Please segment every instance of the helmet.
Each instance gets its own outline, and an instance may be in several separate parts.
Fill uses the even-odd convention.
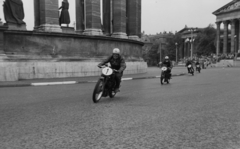
[[[113,54],[120,54],[120,50],[118,48],[114,48],[113,50]]]
[[[169,57],[167,56],[165,56],[165,59],[169,59]]]

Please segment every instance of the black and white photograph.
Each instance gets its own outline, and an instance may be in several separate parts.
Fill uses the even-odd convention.
[[[0,0],[0,149],[240,149],[240,0]]]

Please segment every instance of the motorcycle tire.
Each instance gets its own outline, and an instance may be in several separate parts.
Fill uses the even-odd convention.
[[[163,77],[160,77],[160,83],[163,84]]]
[[[169,79],[166,79],[166,83],[169,84]]]
[[[99,102],[102,96],[104,91],[103,86],[103,80],[99,79],[95,86],[92,97],[93,102],[95,103]]]

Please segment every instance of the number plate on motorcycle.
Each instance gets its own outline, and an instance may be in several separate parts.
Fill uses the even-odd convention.
[[[102,74],[108,76],[112,74],[113,72],[113,70],[111,68],[107,67],[102,69]]]
[[[166,71],[167,69],[167,67],[162,67],[162,71]]]

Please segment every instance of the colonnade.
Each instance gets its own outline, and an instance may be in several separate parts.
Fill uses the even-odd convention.
[[[239,39],[240,33],[240,24],[239,26],[240,19],[231,19],[233,20],[229,20],[216,22],[217,30],[217,34],[216,49],[216,53],[218,56],[221,52],[223,54],[236,53],[238,48],[240,47],[240,37]],[[222,35],[221,28],[221,24],[224,24],[223,34]],[[229,24],[231,27],[230,31],[229,29]]]
[[[104,35],[119,38],[139,40],[141,33],[141,0],[102,0],[102,18],[101,15],[101,0],[75,0],[76,10],[76,33],[80,34],[91,35]],[[38,31],[55,32],[62,32],[61,28],[59,25],[58,0],[34,0],[34,8],[35,16],[34,14],[35,21],[35,25],[34,29]]]

